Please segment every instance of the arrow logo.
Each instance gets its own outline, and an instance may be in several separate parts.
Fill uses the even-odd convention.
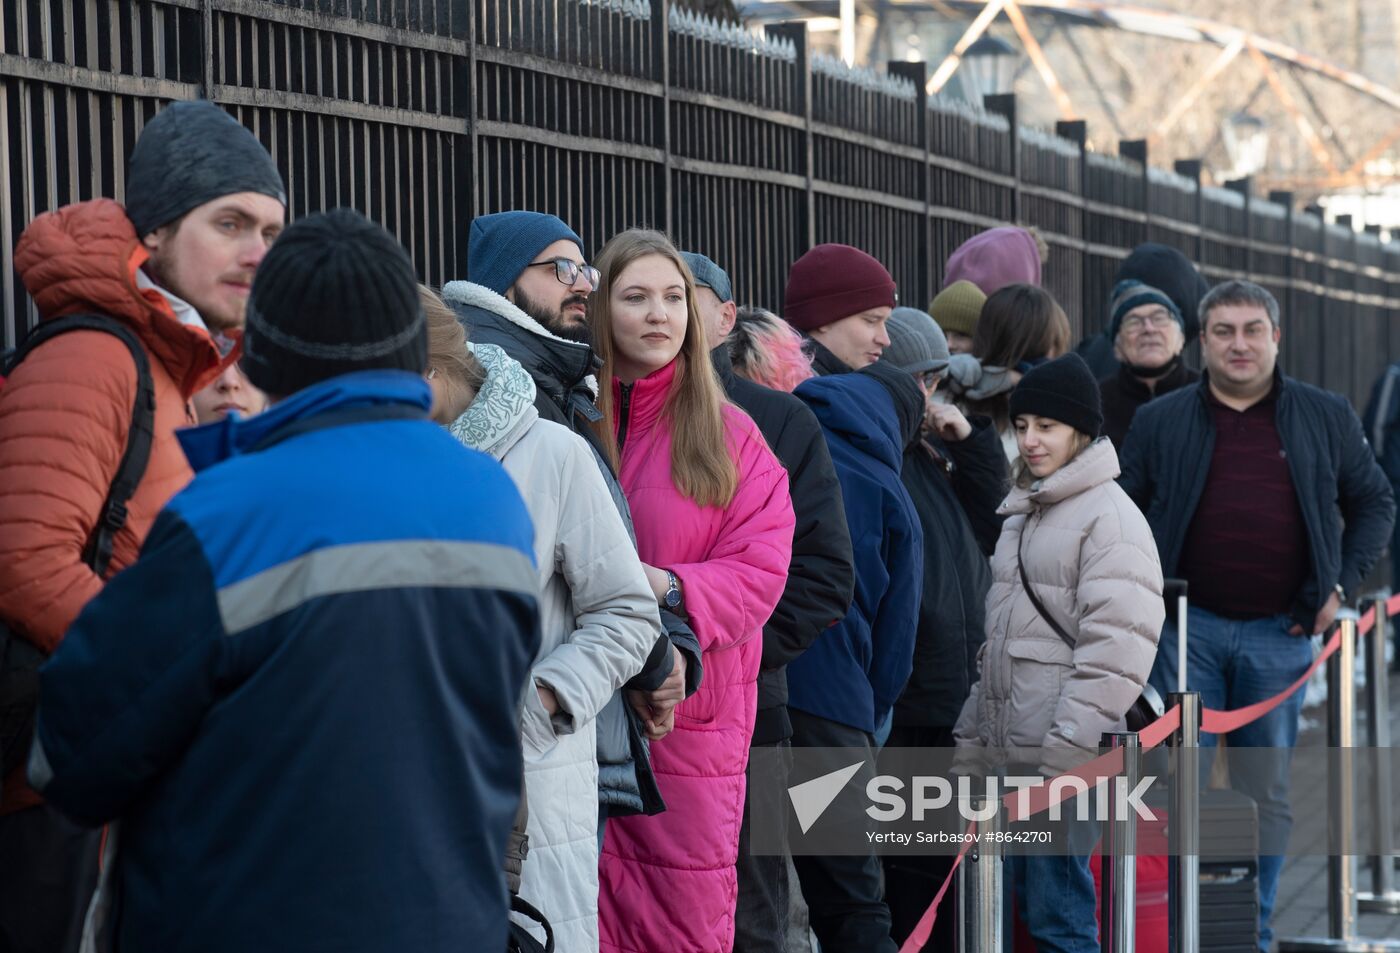
[[[862,761],[841,769],[791,787],[788,792],[803,834],[807,833],[843,789],[847,783],[866,763]]]

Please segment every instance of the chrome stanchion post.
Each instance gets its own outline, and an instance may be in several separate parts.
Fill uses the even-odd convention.
[[[1102,890],[1100,924],[1100,945],[1102,953],[1133,953],[1135,946],[1136,879],[1136,815],[1127,803],[1127,796],[1139,783],[1141,750],[1138,735],[1132,732],[1115,732],[1102,735],[1101,747],[1123,750],[1123,771],[1110,785],[1107,810],[1100,813],[1105,818],[1101,851],[1101,876]]]
[[[1291,938],[1279,942],[1280,953],[1299,953],[1322,950],[1352,953],[1377,953],[1400,950],[1400,941],[1366,939],[1357,937],[1357,908],[1355,838],[1355,792],[1353,759],[1355,716],[1355,652],[1359,617],[1355,610],[1343,607],[1336,619],[1341,631],[1339,651],[1328,661],[1328,746],[1337,752],[1337,763],[1329,771],[1328,793],[1329,835],[1328,880],[1329,938]]]
[[[975,822],[974,831],[977,838],[958,868],[957,885],[959,894],[957,932],[959,953],[1003,953],[1003,860],[1001,846],[987,835],[1000,829],[1000,808],[988,820]],[[974,796],[967,801],[972,812],[984,810],[988,803],[986,797]]]
[[[1373,761],[1370,790],[1373,853],[1369,859],[1372,881],[1372,892],[1357,894],[1357,904],[1360,911],[1400,914],[1400,892],[1396,892],[1392,834],[1394,821],[1390,771],[1391,732],[1389,719],[1388,674],[1385,655],[1389,633],[1387,610],[1388,592],[1372,600],[1375,617],[1374,627],[1365,645],[1366,705],[1369,744]]]
[[[1168,808],[1169,852],[1169,941],[1171,953],[1200,953],[1199,890],[1200,731],[1201,702],[1199,693],[1185,692],[1168,695],[1167,708],[1180,707],[1180,726],[1173,740],[1175,770],[1170,780]]]

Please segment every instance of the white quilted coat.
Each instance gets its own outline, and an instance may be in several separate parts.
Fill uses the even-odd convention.
[[[992,562],[993,582],[987,598],[987,640],[980,655],[980,676],[962,710],[954,735],[960,747],[1033,749],[1044,773],[1056,774],[1092,758],[1103,732],[1124,730],[1124,715],[1138,697],[1151,669],[1164,616],[1163,581],[1156,545],[1144,516],[1114,481],[1120,470],[1112,443],[1101,437],[1062,468],[1029,489],[1014,488],[998,510],[1007,517]],[[1024,590],[1016,564],[1019,547],[1028,579],[1043,606],[1076,643],[1073,650],[1042,620]]]
[[[487,379],[470,408],[448,428],[461,442],[497,457],[516,483],[534,522],[541,593],[542,649],[532,670],[533,682],[552,688],[563,711],[550,720],[534,690],[526,690],[522,726],[530,846],[523,865],[520,896],[544,913],[554,929],[557,953],[591,953],[598,950],[598,790],[595,717],[624,683],[638,673],[661,632],[657,604],[632,543],[588,445],[567,428],[539,418],[534,406],[535,388],[530,376],[498,346],[482,344],[470,346],[487,371]]]

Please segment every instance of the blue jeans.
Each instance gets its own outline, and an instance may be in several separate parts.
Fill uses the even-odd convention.
[[[1006,860],[1013,891],[1016,912],[1035,942],[1038,953],[1100,953],[1096,918],[1097,897],[1088,859],[1099,837],[1101,825],[1097,820],[1072,820],[1075,801],[1065,801],[1065,819],[1056,830],[1055,843],[1065,845],[1064,855],[1008,855]],[[1091,806],[1088,817],[1096,816]]]
[[[1231,710],[1262,701],[1286,689],[1304,673],[1314,657],[1310,638],[1288,634],[1294,620],[1284,615],[1242,621],[1226,619],[1194,606],[1188,614],[1187,670],[1188,688],[1201,694],[1203,707],[1219,710]],[[1250,770],[1230,772],[1231,787],[1255,800],[1258,809],[1260,854],[1259,861],[1260,950],[1269,951],[1273,934],[1269,924],[1292,822],[1289,798],[1289,772],[1291,755],[1280,751],[1278,756],[1251,761]],[[1303,696],[1301,689],[1269,714],[1229,734],[1230,747],[1292,749],[1296,743]],[[1177,688],[1177,631],[1173,621],[1166,622],[1149,682],[1163,695]],[[1214,735],[1202,734],[1201,747],[1214,747],[1218,741]],[[1202,782],[1209,776],[1203,764]]]

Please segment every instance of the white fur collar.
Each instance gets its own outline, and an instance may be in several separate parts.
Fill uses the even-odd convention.
[[[454,280],[442,285],[441,297],[450,305],[455,304],[478,307],[497,315],[533,334],[578,347],[586,347],[581,342],[573,341],[557,336],[505,297],[484,286],[464,280]],[[590,373],[583,381],[595,398],[599,392],[596,377]]]

